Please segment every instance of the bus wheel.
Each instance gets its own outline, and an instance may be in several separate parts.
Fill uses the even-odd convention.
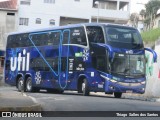
[[[18,80],[17,84],[17,88],[20,93],[24,88],[23,83],[24,85],[23,78],[21,76]]]
[[[114,92],[114,97],[117,98],[121,98],[122,94],[121,92]]]
[[[86,79],[84,79],[82,83],[82,91],[84,96],[89,96],[89,91],[88,84]]]
[[[32,81],[31,77],[28,77],[26,81],[26,91],[28,92],[32,92],[33,88],[32,85]]]

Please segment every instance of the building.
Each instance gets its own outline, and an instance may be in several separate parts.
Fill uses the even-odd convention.
[[[1,2],[0,3],[0,40],[2,44],[1,43],[0,49],[4,50],[5,46],[5,41],[4,39],[6,34],[13,31],[24,31],[30,29],[34,29],[48,27],[60,26],[70,24],[82,23],[95,22],[111,23],[122,24],[126,24],[128,21],[130,17],[130,4],[131,0],[6,0]]]
[[[158,13],[155,18],[154,24],[154,28],[160,28],[160,13]]]
[[[17,25],[17,16],[18,18],[17,12],[18,8],[17,10],[17,0],[13,0],[9,1],[4,1],[0,2],[0,48],[1,50],[5,50],[5,41],[7,33],[11,32],[16,31],[18,26]]]
[[[1,1],[0,4],[0,76],[3,72],[4,60],[5,51],[3,50],[5,50],[6,42],[7,33],[11,32],[16,31],[18,26],[17,25],[17,16],[18,18],[17,9],[18,11],[17,6],[17,0],[12,0],[10,1]]]
[[[39,28],[48,27],[58,26],[77,23],[96,22],[105,22],[121,24],[126,24],[130,17],[130,0],[19,0],[19,6],[18,11],[19,23],[18,30],[22,30]]]

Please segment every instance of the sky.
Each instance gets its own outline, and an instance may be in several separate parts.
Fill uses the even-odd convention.
[[[144,6],[144,4],[145,4],[150,0],[131,0],[131,13],[135,12],[139,13],[141,10],[142,9],[146,8]],[[143,3],[141,4],[136,4],[138,3]],[[6,1],[4,0],[0,0],[1,1]]]
[[[135,12],[139,13],[142,9],[145,9],[145,5],[143,4],[145,4],[150,0],[131,0],[131,13]],[[137,4],[137,3],[141,3],[142,4]]]

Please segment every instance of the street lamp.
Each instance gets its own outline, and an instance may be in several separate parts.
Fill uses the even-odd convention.
[[[98,7],[98,12],[97,19],[97,23],[99,23],[99,5],[99,1],[95,1],[95,5],[97,5]]]

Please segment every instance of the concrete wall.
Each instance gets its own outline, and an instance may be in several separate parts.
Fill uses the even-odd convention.
[[[6,38],[7,34],[11,32],[16,31],[17,27],[16,28],[17,24],[16,26],[17,22],[16,20],[17,16],[17,13],[14,11],[0,10],[0,48],[1,50],[5,50],[6,42]],[[7,13],[13,13],[16,15],[7,15]]]
[[[151,53],[146,53],[146,57],[147,55],[149,59],[148,58],[147,69],[147,83],[145,95],[148,96],[160,97],[160,50],[159,52],[160,48],[160,40],[159,40],[155,42],[155,52],[156,52],[158,56],[157,63],[153,63],[153,57]]]

